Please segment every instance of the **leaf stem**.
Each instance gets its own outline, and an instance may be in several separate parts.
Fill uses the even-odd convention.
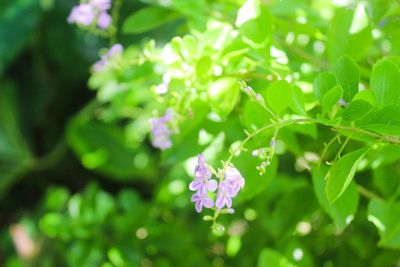
[[[369,199],[372,199],[377,200],[382,202],[386,201],[385,200],[376,194],[370,191],[364,187],[360,185],[357,185],[358,192],[365,197]]]
[[[329,144],[326,144],[322,153],[320,157],[320,159],[318,163],[318,169],[319,169],[324,157],[325,157],[325,153],[326,154],[328,149],[336,140],[337,139],[341,136],[341,133],[337,134],[327,143]]]

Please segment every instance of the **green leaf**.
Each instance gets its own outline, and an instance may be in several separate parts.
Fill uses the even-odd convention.
[[[88,120],[82,113],[76,116],[69,124],[67,128],[67,142],[72,149],[79,157],[83,165],[87,168],[103,174],[113,179],[122,180],[128,180],[140,177],[145,177],[150,178],[154,177],[155,172],[153,160],[151,156],[143,146],[136,149],[129,149],[125,142],[125,136],[122,129],[118,128],[113,125],[93,120]]]
[[[140,10],[136,12],[127,18],[124,22],[122,28],[122,33],[134,34],[143,33],[151,30],[170,20],[176,18],[176,14],[169,10],[161,8],[155,7],[148,7]]]
[[[270,84],[267,90],[267,92],[266,99],[268,104],[274,112],[278,113],[279,114],[281,112],[290,105],[293,100],[293,90],[290,84],[285,80],[280,80]]]
[[[372,31],[372,26],[371,28],[370,26],[357,33],[350,35],[348,41],[345,51],[346,54],[351,56],[356,61],[364,56],[373,42]]]
[[[201,77],[205,76],[210,72],[212,64],[211,58],[208,56],[203,56],[197,61],[196,68],[196,72],[197,76]]]
[[[290,103],[290,107],[293,111],[305,116],[307,115],[305,108],[304,101],[304,96],[303,92],[299,86],[293,86],[293,100],[291,104]]]
[[[0,5],[0,74],[4,71],[6,66],[23,48],[25,44],[29,41],[31,34],[34,30],[40,17],[40,7],[38,1],[34,0],[16,0],[14,1],[3,1]]]
[[[370,80],[371,88],[375,93],[377,98],[377,106],[379,110],[389,105],[394,104],[400,104],[400,100],[399,96],[400,92],[400,71],[398,66],[388,59],[384,59],[379,61],[374,65]]]
[[[235,78],[221,78],[210,85],[209,89],[209,93],[211,101],[213,111],[222,117],[226,117],[232,110],[236,104],[239,97],[240,92],[238,80]]]
[[[0,200],[2,197],[4,192],[17,180],[21,173],[23,173],[27,167],[31,166],[33,162],[33,155],[32,155],[20,128],[19,113],[15,91],[15,88],[10,84],[6,84],[0,83]]]
[[[337,85],[337,82],[334,74],[329,72],[323,72],[318,74],[314,80],[313,90],[315,96],[320,103],[322,103],[323,96],[324,96],[326,92],[327,92],[335,86]]]
[[[368,122],[360,125],[363,129],[371,130],[378,133],[383,135],[396,136],[400,136],[400,105],[390,105],[375,113],[371,117]]]
[[[352,102],[343,110],[342,116],[343,120],[348,121],[355,121],[361,119],[373,110],[374,106],[367,102],[362,100],[357,100]]]
[[[368,206],[368,220],[374,224],[378,230],[380,237],[379,245],[384,247],[400,249],[400,202],[386,202],[373,199],[370,202]]]
[[[331,217],[340,232],[341,232],[350,224],[354,217],[357,210],[358,203],[359,197],[358,193],[357,188],[354,182],[351,182],[340,198],[334,203],[330,205],[325,191],[326,181],[324,179],[327,173],[329,168],[326,166],[321,166],[318,170],[318,166],[313,166],[312,171],[312,179],[314,187],[314,191],[320,204],[325,212]]]
[[[357,60],[363,57],[372,44],[372,28],[370,25],[369,18],[364,4],[360,3],[356,8],[341,8],[337,9],[334,17],[331,22],[328,32],[327,48],[329,59],[332,64],[336,62],[340,57],[346,54],[351,55],[353,59]]]
[[[343,92],[341,86],[335,86],[325,94],[322,100],[322,112],[323,114],[328,113],[330,113],[335,105],[339,102],[342,97]]]
[[[346,102],[350,102],[352,99],[358,92],[360,72],[359,68],[355,62],[347,55],[340,58],[337,62],[332,68],[332,71],[335,75],[338,85],[342,86],[343,90],[343,98]]]
[[[273,267],[271,266],[278,267],[296,267],[296,265],[293,265],[290,261],[275,250],[268,248],[264,248],[259,255],[257,267]]]
[[[345,155],[334,163],[330,169],[326,177],[327,181],[325,189],[328,200],[331,205],[343,194],[351,182],[354,176],[359,164],[366,154],[369,151],[370,147],[365,147],[358,150],[349,153]]]
[[[376,105],[377,99],[374,91],[372,90],[361,90],[363,91],[359,91],[354,97],[352,101],[360,100],[365,101],[369,103],[374,106]]]
[[[354,10],[350,9],[341,8],[336,11],[335,15],[332,20],[328,32],[327,49],[330,62],[334,63],[344,54],[348,40],[351,32],[349,32],[353,18]]]
[[[271,39],[273,31],[272,24],[272,15],[268,9],[258,0],[247,0],[244,4],[239,10],[236,23],[242,36],[244,41],[256,46],[257,47],[263,44]]]
[[[256,168],[261,163],[254,160],[250,153],[242,153],[239,160],[235,161],[235,166],[242,171],[240,172],[244,178],[248,178],[246,181],[246,185],[237,197],[237,201],[240,201],[250,199],[263,192],[275,177],[277,172],[278,166],[278,157],[273,158],[270,165],[266,167],[266,172],[260,177],[259,172]],[[253,144],[249,144],[250,148],[255,149],[256,147],[254,143]]]

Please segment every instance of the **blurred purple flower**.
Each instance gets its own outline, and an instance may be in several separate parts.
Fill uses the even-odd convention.
[[[345,101],[343,98],[339,100],[341,101],[337,102],[341,105],[346,107],[346,106],[350,103],[346,102]]]
[[[90,3],[92,5],[96,7],[102,11],[103,11],[107,10],[111,8],[111,0],[91,0]]]
[[[167,110],[164,116],[157,119],[156,118],[152,118],[150,119],[151,129],[152,134],[154,138],[152,143],[154,147],[157,147],[163,150],[172,146],[172,143],[170,139],[170,135],[173,133],[165,123],[171,120],[172,118],[172,109],[167,109]]]
[[[69,16],[67,20],[70,23],[74,23],[74,22],[82,24],[86,26],[88,26],[92,23],[96,16],[96,12],[92,5],[88,4],[81,4],[81,5],[73,7]]]
[[[111,23],[112,19],[111,16],[104,11],[102,11],[99,16],[97,22],[98,27],[102,29],[104,29],[108,28]]]
[[[122,45],[117,43],[112,46],[106,54],[102,56],[100,60],[96,62],[93,66],[93,71],[96,72],[100,72],[104,70],[109,58],[112,57],[117,54],[123,52],[123,48]]]

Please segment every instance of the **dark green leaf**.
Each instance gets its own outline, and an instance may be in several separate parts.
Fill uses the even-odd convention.
[[[370,202],[368,206],[368,220],[374,224],[378,230],[380,236],[380,240],[379,245],[384,247],[395,248],[400,249],[400,202],[385,202],[373,199]]]
[[[324,210],[332,219],[338,228],[339,232],[342,232],[350,223],[353,219],[357,210],[359,196],[358,193],[357,188],[354,182],[351,182],[340,198],[334,203],[330,205],[325,191],[326,181],[324,179],[327,173],[329,168],[326,166],[321,166],[319,170],[317,166],[313,166],[312,173],[312,177],[314,188],[315,193],[320,204]]]
[[[326,177],[327,181],[325,191],[330,204],[333,204],[345,191],[351,182],[354,176],[360,162],[366,154],[369,151],[370,147],[365,147],[358,150],[349,153],[345,155],[334,163],[330,169]]]
[[[374,106],[367,102],[362,100],[357,100],[352,102],[343,110],[342,116],[343,120],[350,121],[355,121],[361,119],[373,110]]]
[[[335,105],[339,102],[343,95],[342,87],[340,86],[336,86],[331,89],[323,96],[322,103],[323,114],[328,113],[330,113]]]
[[[360,126],[364,129],[371,130],[380,134],[394,136],[400,136],[400,105],[390,105],[377,112],[370,114],[372,114],[367,122],[365,122]]]

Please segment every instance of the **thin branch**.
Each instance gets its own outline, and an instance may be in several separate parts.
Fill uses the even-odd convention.
[[[370,191],[364,187],[360,185],[357,185],[358,192],[365,197],[369,199],[372,199],[377,200],[382,202],[386,201],[385,200],[376,194]]]

